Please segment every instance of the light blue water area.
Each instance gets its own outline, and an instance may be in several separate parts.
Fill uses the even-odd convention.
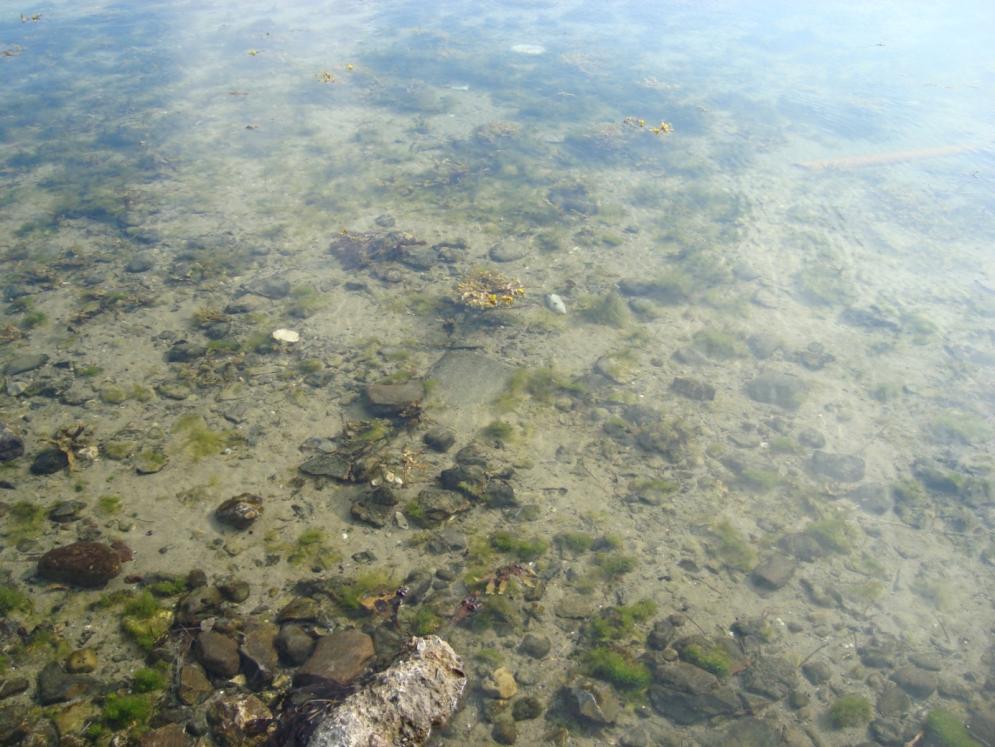
[[[992,743],[992,580],[995,267],[995,7],[989,2],[368,2],[51,2],[28,8],[0,0],[0,455],[0,608],[26,635],[1,627],[0,681],[16,668],[30,681],[9,703],[65,709],[33,684],[44,666],[83,646],[98,652],[97,680],[139,699],[134,721],[106,710],[105,688],[93,687],[92,743],[147,726],[143,702],[196,731],[215,699],[178,713],[172,684],[146,695],[130,672],[159,660],[165,675],[199,660],[220,691],[232,675],[189,640],[212,627],[232,643],[256,621],[305,606],[287,635],[323,637],[348,626],[370,632],[384,666],[407,636],[438,632],[467,660],[468,694],[437,744],[918,744],[920,730],[939,745],[938,725],[967,724],[980,743]],[[103,592],[47,567],[52,549],[80,540],[99,542],[116,559]],[[283,651],[274,684],[238,663],[275,723],[301,717],[281,707],[299,662]],[[495,698],[509,674],[513,673],[519,706]],[[194,591],[188,571],[204,570],[212,592]]]

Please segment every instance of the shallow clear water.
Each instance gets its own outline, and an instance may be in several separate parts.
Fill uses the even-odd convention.
[[[115,734],[174,722],[201,734],[218,695],[178,712],[172,677],[198,659],[189,642],[211,626],[233,639],[302,598],[314,607],[299,622],[313,638],[353,625],[372,634],[381,667],[409,634],[438,632],[466,659],[469,682],[462,708],[434,743],[605,744],[902,744],[964,724],[980,744],[992,744],[992,448],[995,291],[995,67],[986,51],[995,23],[990,4],[824,3],[516,3],[398,3],[53,3],[31,10],[0,4],[0,335],[2,452],[3,675],[29,685],[4,699],[4,718],[105,743]],[[48,551],[78,540],[125,543],[132,558],[99,590],[37,569]],[[95,680],[75,704],[36,685],[38,671],[81,647],[96,652]],[[284,659],[273,682],[236,681],[280,717],[295,668]],[[246,492],[261,497],[262,512],[246,530],[218,522],[217,506]],[[191,610],[185,575],[196,568],[226,599]],[[509,705],[481,685],[501,666],[514,674],[518,690]],[[373,602],[403,584],[413,590],[394,619]],[[121,695],[154,707],[132,718],[114,714]],[[132,676],[143,661],[166,679],[147,688]],[[539,717],[513,719],[514,702],[535,697]],[[603,713],[578,713],[578,699],[594,696]],[[695,676],[719,696],[686,691]],[[550,644],[541,660],[530,635]]]

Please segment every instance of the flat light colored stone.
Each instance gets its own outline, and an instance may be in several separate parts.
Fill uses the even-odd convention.
[[[321,721],[308,742],[308,747],[368,747],[372,745],[406,745],[414,747],[425,744],[434,728],[443,726],[455,711],[466,684],[462,661],[448,644],[436,635],[410,639],[407,653],[400,656],[390,668],[379,674],[364,688],[351,695]]]
[[[273,331],[272,336],[275,339],[282,342],[295,343],[300,341],[300,334],[293,330],[282,328],[280,328]]]

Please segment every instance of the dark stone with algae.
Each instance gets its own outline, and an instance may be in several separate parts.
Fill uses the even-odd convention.
[[[85,588],[100,588],[121,572],[121,560],[119,551],[107,545],[97,542],[77,542],[51,550],[43,555],[38,564],[38,575],[46,580],[64,583]]]

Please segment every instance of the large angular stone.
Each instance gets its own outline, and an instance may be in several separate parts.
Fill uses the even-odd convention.
[[[200,662],[209,673],[224,677],[232,677],[239,672],[240,665],[239,648],[237,642],[227,636],[212,630],[201,632],[196,641],[195,649]]]
[[[373,640],[367,635],[356,629],[350,629],[335,632],[319,639],[311,656],[293,677],[296,686],[318,685],[339,688],[346,686],[362,673],[368,663],[375,654]]]
[[[691,664],[679,661],[671,663],[661,663],[654,667],[654,683],[649,690],[650,701],[656,711],[677,724],[688,725],[719,716],[732,716],[742,712],[743,706],[733,690],[713,675]]]
[[[410,640],[406,650],[387,670],[378,675],[365,687],[352,695],[322,719],[308,742],[308,747],[367,747],[371,745],[408,745],[415,747],[427,743],[433,728],[443,726],[455,711],[467,681],[461,660],[446,642],[434,635]]]

